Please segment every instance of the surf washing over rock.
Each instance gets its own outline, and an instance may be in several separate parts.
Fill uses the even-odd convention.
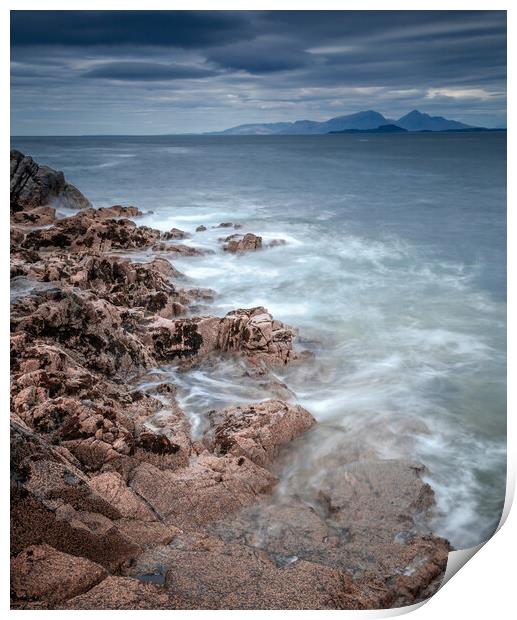
[[[11,535],[13,608],[112,609],[355,609],[397,607],[423,600],[438,589],[452,545],[435,531],[442,530],[431,471],[411,456],[431,448],[439,434],[416,416],[391,415],[388,433],[382,416],[365,415],[383,402],[372,366],[369,372],[350,364],[355,340],[351,332],[346,346],[328,308],[319,312],[323,328],[317,335],[304,318],[302,291],[290,308],[292,288],[283,285],[284,276],[294,285],[300,240],[284,231],[252,229],[243,221],[201,220],[180,206],[167,217],[147,212],[148,205],[105,205],[95,210],[76,188],[72,204],[63,175],[45,167],[45,176],[63,179],[47,193],[40,191],[41,166],[32,161],[23,174],[12,173],[27,156],[11,153],[11,397]],[[347,250],[374,265],[394,250],[381,244],[364,249],[351,237]],[[344,386],[347,380],[350,415],[345,426],[332,418]],[[279,290],[266,306],[260,287],[267,289],[279,277]],[[419,331],[408,326],[406,337],[421,347]],[[402,402],[405,393],[394,383],[393,402]],[[453,336],[445,331],[433,336],[446,344]],[[380,362],[401,373],[397,359]],[[407,368],[408,390],[418,380]],[[376,433],[383,434],[384,444],[375,441]],[[398,448],[389,452],[390,436]],[[468,340],[455,346],[474,346]]]

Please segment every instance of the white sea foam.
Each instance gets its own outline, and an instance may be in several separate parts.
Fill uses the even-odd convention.
[[[415,459],[429,466],[428,478],[437,496],[435,528],[459,547],[471,544],[490,528],[490,517],[479,516],[484,490],[474,471],[472,460],[473,445],[483,467],[491,469],[504,459],[504,450],[483,461],[483,455],[490,451],[483,442],[476,444],[471,418],[464,420],[470,430],[463,430],[455,417],[456,403],[461,403],[462,385],[484,365],[487,376],[497,372],[497,348],[479,324],[498,313],[494,302],[471,286],[472,276],[456,263],[423,263],[412,246],[395,238],[373,242],[350,234],[328,241],[304,237],[303,227],[289,235],[276,230],[262,233],[265,239],[289,236],[288,245],[281,248],[282,265],[267,250],[242,257],[220,255],[215,262],[211,256],[181,268],[202,285],[215,284],[220,296],[216,305],[222,312],[234,307],[264,305],[278,318],[300,327],[303,334],[323,339],[313,367],[287,369],[281,374],[300,402],[324,424],[336,424],[345,431],[339,449],[367,457]],[[221,373],[216,380],[203,373],[193,376],[182,405],[198,412],[200,402],[207,407],[248,400],[249,394],[234,376]],[[331,444],[313,448],[323,459]],[[461,435],[461,448],[458,456],[454,444]]]

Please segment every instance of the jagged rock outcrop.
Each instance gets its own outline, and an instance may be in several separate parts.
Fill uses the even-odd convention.
[[[85,367],[110,375],[118,374],[123,375],[153,365],[154,361],[148,350],[133,333],[136,328],[136,319],[116,306],[85,291],[56,289],[30,297],[24,297],[14,305],[11,320],[13,333],[24,335],[31,339],[38,339],[57,342],[66,350],[73,350],[76,357]]]
[[[95,253],[82,254],[70,254],[62,252],[56,252],[51,255],[28,265],[23,274],[43,282],[55,282],[61,285],[65,284],[85,290],[94,291],[96,295],[119,307],[139,309],[146,313],[170,318],[186,314],[189,305],[198,303],[199,298],[198,291],[193,291],[192,295],[185,289],[178,289],[170,280],[171,275],[177,277],[178,273],[166,259],[156,259],[151,263],[134,263],[127,259]]]
[[[66,182],[63,173],[38,164],[29,156],[24,155],[16,150],[12,150],[10,157],[10,192],[11,212],[17,212],[37,207],[54,205],[69,208],[86,208],[90,206],[90,202],[86,199],[76,187]]]
[[[160,236],[160,232],[145,226],[138,227],[133,221],[125,218],[107,218],[95,211],[85,210],[73,216],[59,220],[50,228],[32,231],[27,234],[23,244],[26,249],[39,250],[43,248],[68,248],[73,252],[105,252],[116,249],[133,249],[151,246]]]
[[[30,347],[25,339],[14,336],[13,341],[13,366],[12,411],[26,424],[52,443],[64,446],[85,471],[97,471],[106,466],[126,472],[128,467],[143,461],[169,467],[183,466],[188,462],[191,451],[190,428],[187,420],[177,406],[172,393],[168,398],[157,392],[154,396],[108,380],[93,363],[89,369],[74,359],[80,357],[76,351],[38,341]]]
[[[293,341],[296,333],[292,328],[274,319],[264,307],[256,307],[251,309],[238,309],[230,312],[223,318],[219,329],[217,346],[221,351],[232,352],[239,352],[247,358],[249,362],[257,366],[262,364],[271,365],[283,365],[296,359],[297,355],[293,349]]]
[[[20,420],[12,422],[12,502],[11,511],[12,551],[18,556],[13,563],[13,578],[16,585],[17,607],[28,598],[34,598],[52,606],[74,595],[81,570],[87,570],[90,564],[77,562],[69,580],[64,580],[54,596],[47,596],[46,582],[38,589],[31,580],[22,586],[28,572],[27,563],[33,545],[44,545],[40,551],[37,569],[31,568],[33,578],[57,565],[55,579],[59,580],[64,554],[84,557],[101,566],[89,577],[96,583],[103,574],[101,567],[113,570],[140,554],[145,546],[168,544],[181,533],[179,528],[191,530],[224,517],[257,501],[258,497],[270,491],[276,480],[273,475],[244,456],[223,455],[217,456],[206,451],[175,467],[165,461],[153,463],[146,460],[144,455],[135,454],[126,477],[113,469],[90,475],[81,454],[74,453],[73,441],[60,440],[52,447]],[[104,453],[99,463],[106,468],[111,462]],[[302,432],[305,428],[292,429],[293,436]],[[153,453],[153,447],[147,444],[144,449]],[[85,579],[85,589],[94,585]],[[92,429],[98,428],[99,416]]]
[[[175,359],[197,362],[214,352],[229,353],[244,357],[249,365],[258,369],[269,366],[284,365],[298,356],[293,349],[294,330],[276,320],[262,307],[248,309],[240,309],[230,312],[222,318],[207,316],[170,320],[157,318],[148,324],[143,340],[155,353],[158,359],[171,361]]]

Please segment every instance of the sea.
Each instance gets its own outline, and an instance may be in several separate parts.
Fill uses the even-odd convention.
[[[216,253],[172,261],[188,278],[191,286],[210,287],[216,294],[209,312],[222,316],[231,309],[264,306],[278,319],[298,329],[298,347],[314,354],[307,362],[275,371],[275,377],[321,422],[304,454],[302,483],[316,485],[324,467],[331,467],[336,453],[347,459],[406,459],[426,465],[425,477],[436,493],[431,527],[460,550],[487,540],[499,524],[506,491],[506,133],[428,134],[396,135],[236,136],[156,136],[12,137],[12,147],[32,156],[37,162],[59,169],[98,207],[116,204],[135,205],[146,213],[138,222],[166,231],[175,226],[193,234],[186,242]],[[194,434],[202,432],[206,410],[268,398],[268,388],[243,375],[241,365],[230,361],[181,373],[174,367],[155,369],[158,377],[168,376],[178,385],[180,402],[192,422]],[[243,224],[242,231],[261,235],[265,243],[282,238],[286,244],[247,254],[233,255],[222,251],[220,238],[237,231],[215,228],[221,221]],[[281,481],[284,491],[301,480],[295,460]],[[207,231],[194,233],[198,225],[206,225]]]

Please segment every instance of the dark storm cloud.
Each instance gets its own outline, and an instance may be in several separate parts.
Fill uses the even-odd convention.
[[[100,65],[81,74],[81,77],[88,78],[97,78],[127,81],[155,81],[189,79],[198,79],[210,76],[216,75],[217,71],[194,66],[175,64],[166,64],[136,61],[132,62],[111,62]]]
[[[243,70],[253,74],[260,74],[297,69],[310,64],[313,60],[312,55],[304,51],[302,47],[291,46],[280,40],[274,41],[264,37],[264,40],[259,40],[228,45],[206,51],[207,58],[229,69]]]
[[[12,91],[13,131],[30,133],[44,126],[54,134],[73,126],[75,131],[146,132],[205,131],[248,122],[266,122],[307,118],[322,119],[373,107],[393,118],[415,107],[431,113],[446,113],[468,123],[494,125],[506,122],[506,12],[497,11],[270,11],[214,12],[192,11],[15,11],[11,13]]]
[[[131,44],[138,45],[191,47],[195,48],[216,44],[222,40],[226,42],[246,39],[250,33],[249,23],[241,15],[222,12],[156,11],[13,11],[11,15],[11,42],[16,46],[31,45],[62,45],[79,47],[86,46]]]

